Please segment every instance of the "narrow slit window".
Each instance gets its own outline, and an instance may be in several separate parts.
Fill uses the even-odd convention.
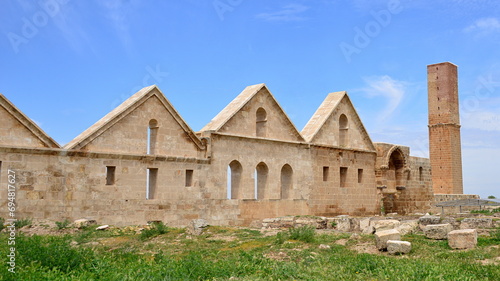
[[[106,169],[106,185],[114,185],[115,183],[115,175],[116,167],[114,166],[107,166]]]
[[[149,168],[148,170],[147,168],[146,187],[146,199],[154,199],[157,181],[158,169],[156,168]]]
[[[185,179],[185,186],[188,187],[192,186],[193,182],[193,170],[186,170]]]
[[[323,181],[328,181],[329,177],[329,168],[328,166],[324,166],[323,169]]]
[[[2,165],[2,161],[0,161],[0,181],[1,179]]]
[[[421,167],[419,167],[419,181],[423,181],[423,168]]]
[[[347,185],[347,180],[348,168],[346,167],[341,167],[340,170],[340,187],[346,187]]]
[[[147,139],[147,154],[155,154],[156,152],[157,141],[158,123],[155,119],[151,119],[149,123]]]
[[[363,181],[363,169],[358,169],[358,183],[362,183]]]

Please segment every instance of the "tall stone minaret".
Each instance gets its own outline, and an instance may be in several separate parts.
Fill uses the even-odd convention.
[[[460,127],[459,110],[457,65],[447,62],[427,66],[428,80],[428,100],[430,163],[431,161],[433,189],[435,194],[463,194],[462,169]]]

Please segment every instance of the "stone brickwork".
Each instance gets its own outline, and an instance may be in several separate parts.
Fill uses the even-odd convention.
[[[428,210],[432,197],[432,184],[429,160],[410,156],[410,147],[385,143],[373,143],[346,92],[335,92],[328,95],[303,130],[299,132],[264,83],[248,87],[200,131],[195,133],[186,123],[157,86],[146,86],[62,148],[1,94],[0,99],[0,183],[6,186],[8,169],[16,172],[16,190],[17,216],[60,221],[84,218],[103,224],[123,225],[162,221],[174,226],[184,226],[194,219],[206,219],[209,224],[230,225],[249,225],[264,218],[294,215],[324,216],[349,215],[377,215],[384,209],[388,212],[408,213]],[[0,217],[7,217],[7,191],[0,194]]]
[[[434,193],[439,194],[463,194],[460,129],[459,108],[457,66],[447,62],[447,63],[434,64],[427,67],[428,73],[428,96],[429,118],[429,141],[430,157],[432,168],[433,185]]]

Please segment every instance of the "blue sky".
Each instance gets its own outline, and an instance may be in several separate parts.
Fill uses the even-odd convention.
[[[433,0],[411,1],[367,0],[339,1],[316,0],[300,1],[226,0],[146,1],[126,0],[92,1],[44,0],[40,1],[2,1],[0,11],[0,91],[63,146],[143,86],[157,84],[191,127],[197,132],[248,85],[265,82],[300,131],[329,92],[347,90],[373,141],[409,145],[416,156],[428,156],[426,65],[449,61],[459,66],[459,88],[460,92],[465,193],[500,196],[500,102],[500,6],[495,0]]]

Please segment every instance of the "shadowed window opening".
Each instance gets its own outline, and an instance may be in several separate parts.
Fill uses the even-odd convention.
[[[154,199],[154,198],[157,182],[158,169],[156,168],[148,168],[150,169],[147,169],[146,188],[147,186],[146,193],[146,199]]]
[[[267,137],[267,113],[263,108],[259,108],[256,112],[256,136],[259,137]]]
[[[234,160],[228,166],[227,189],[228,199],[242,199],[241,188],[240,186],[241,184],[242,166],[238,161]]]
[[[155,154],[156,152],[157,137],[158,127],[158,123],[155,119],[151,119],[149,123],[147,141],[148,144],[147,149],[147,154]]]
[[[264,199],[266,196],[267,181],[268,173],[268,167],[263,161],[256,166],[255,173],[255,199]]]
[[[328,166],[324,166],[323,169],[323,181],[328,181],[329,177],[329,168]]]
[[[115,175],[116,167],[114,166],[107,166],[106,169],[106,185],[114,185],[115,183]]]
[[[348,135],[348,117],[347,119],[346,115],[342,114],[339,119],[339,146],[345,146],[347,145],[349,140]]]
[[[290,197],[290,193],[293,187],[293,170],[290,165],[286,164],[282,167],[281,172],[281,198],[284,199],[289,199]]]
[[[192,186],[193,180],[193,170],[186,170],[185,179],[185,186],[188,187]]]
[[[346,167],[340,167],[340,187],[346,187],[347,185],[347,180],[348,168]]]

